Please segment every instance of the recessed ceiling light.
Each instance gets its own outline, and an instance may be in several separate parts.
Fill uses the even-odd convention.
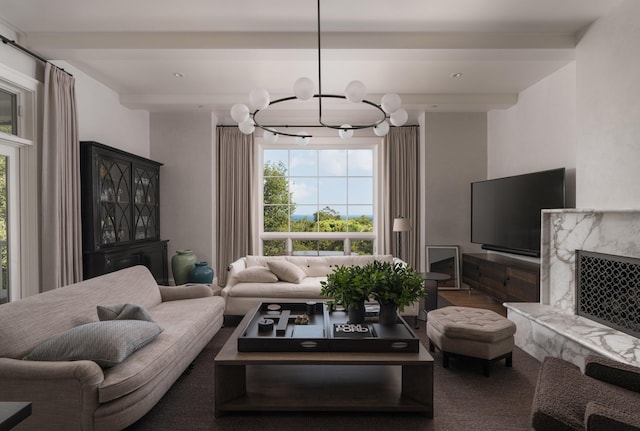
[[[451,77],[454,78],[459,78],[463,76],[463,74],[459,72],[457,73],[455,73],[451,74]]]
[[[434,104],[430,106],[432,107],[431,108],[437,109],[439,106],[440,105]]]
[[[183,78],[184,76],[184,74],[183,73],[176,72],[172,74],[174,75],[173,76],[177,78]]]

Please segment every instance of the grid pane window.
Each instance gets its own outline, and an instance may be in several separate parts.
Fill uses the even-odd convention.
[[[374,197],[373,158],[373,149],[265,149],[263,153],[264,158],[263,191],[263,232],[305,232],[312,233],[335,232],[373,232]]]
[[[17,135],[17,97],[16,95],[0,89],[0,132],[12,135]]]

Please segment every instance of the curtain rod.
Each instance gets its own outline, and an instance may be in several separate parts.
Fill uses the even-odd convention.
[[[59,67],[52,63],[47,59],[32,51],[20,45],[16,42],[0,34],[0,39],[1,37],[3,44],[7,44],[40,61],[44,63],[48,63],[54,66],[68,75],[72,77],[74,76],[62,68]]]
[[[268,127],[272,128],[276,127],[285,128],[323,128],[326,126],[318,125],[267,125],[264,127]],[[411,125],[395,126],[391,125],[390,127],[395,128],[412,128],[419,127],[419,125]],[[235,125],[217,125],[217,127],[228,127],[233,128],[233,127],[237,128],[239,126]]]

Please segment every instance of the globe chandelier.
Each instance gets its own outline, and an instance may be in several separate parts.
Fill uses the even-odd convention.
[[[253,89],[249,95],[249,106],[239,103],[232,106],[231,111],[231,116],[243,134],[251,134],[258,128],[263,130],[263,137],[266,143],[275,143],[280,135],[284,136],[295,137],[297,143],[304,145],[308,143],[312,135],[307,132],[301,132],[293,133],[280,130],[278,126],[268,126],[261,123],[259,114],[271,106],[295,100],[307,101],[315,98],[318,102],[318,124],[310,127],[324,127],[337,130],[340,137],[346,139],[352,137],[355,130],[371,128],[376,136],[384,136],[389,132],[390,123],[395,126],[401,126],[405,124],[408,118],[407,111],[401,107],[402,103],[399,95],[394,93],[384,94],[379,105],[366,99],[367,93],[366,85],[359,81],[352,81],[346,86],[344,95],[328,94],[322,94],[320,0],[317,0],[317,47],[318,69],[318,93],[314,94],[315,90],[315,83],[309,77],[302,77],[296,80],[293,87],[294,95],[274,100],[270,100],[270,95],[266,89]],[[359,125],[343,124],[329,124],[323,120],[323,99],[342,99],[354,104],[363,104],[377,112],[378,119],[372,123]],[[291,125],[285,127],[308,127]]]

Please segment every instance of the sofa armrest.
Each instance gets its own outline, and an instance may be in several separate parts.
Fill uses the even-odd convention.
[[[241,271],[247,268],[246,261],[245,257],[241,257],[235,261],[230,264],[227,268],[228,273],[227,274],[226,282],[226,286],[230,287],[236,284],[234,276]]]
[[[0,381],[11,380],[34,380],[38,381],[45,380],[63,380],[68,379],[73,380],[78,384],[82,386],[93,386],[97,387],[104,379],[104,375],[101,367],[94,362],[89,360],[69,361],[35,361],[6,358],[0,358]],[[6,388],[5,385],[0,385],[0,394]]]
[[[32,414],[24,422],[24,426],[29,429],[78,429],[78,423],[84,429],[93,429],[93,414],[98,405],[98,388],[105,378],[102,370],[94,361],[33,361],[5,358],[0,358],[0,401],[27,401],[32,403]]]
[[[198,284],[196,285],[170,286],[159,286],[162,302],[206,297],[213,296],[213,292],[209,286],[204,284]]]
[[[587,403],[585,411],[585,418],[584,423],[586,431],[608,430],[631,431],[640,431],[640,418],[639,416],[591,401]]]
[[[595,379],[608,383],[636,392],[640,392],[640,368],[600,356],[594,355],[589,355],[585,360],[585,367],[584,374]]]

